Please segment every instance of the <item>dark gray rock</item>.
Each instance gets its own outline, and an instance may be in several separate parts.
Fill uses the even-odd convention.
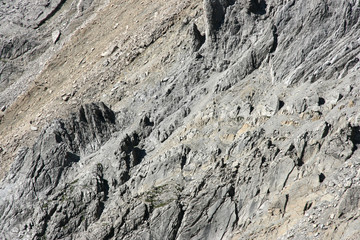
[[[359,102],[358,71],[358,31],[359,3],[346,1],[320,1],[204,0],[205,26],[184,23],[177,34],[185,34],[187,39],[178,45],[179,60],[172,63],[164,76],[169,78],[150,79],[149,73],[144,74],[150,81],[138,82],[136,91],[121,99],[121,110],[115,113],[103,103],[92,103],[84,105],[65,120],[57,120],[44,129],[32,147],[24,148],[19,152],[7,176],[0,185],[0,238],[9,239],[193,239],[299,239],[356,237],[359,212],[359,155],[360,133],[356,107]],[[13,61],[29,50],[24,39],[2,45],[1,55]],[[52,11],[42,10],[39,21],[32,21],[39,29],[62,2],[50,3]],[[79,1],[76,14],[82,15],[93,1]],[[114,46],[109,47],[112,61],[117,62]]]

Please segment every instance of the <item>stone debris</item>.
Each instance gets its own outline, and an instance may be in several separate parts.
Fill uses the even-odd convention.
[[[54,44],[59,40],[61,34],[60,30],[56,30],[52,32],[52,40]]]
[[[83,85],[77,85],[76,79],[70,79],[74,90],[56,86],[49,86],[62,94],[55,98],[58,108],[71,104],[72,114],[40,126],[37,119],[47,114],[31,116],[30,131],[38,136],[31,146],[19,148],[8,173],[0,184],[0,239],[253,239],[358,239],[360,219],[360,129],[356,108],[360,93],[358,63],[359,10],[359,2],[316,0],[310,4],[304,1],[205,0],[201,1],[171,1],[180,9],[175,16],[160,12],[162,5],[170,8],[169,1],[162,1],[155,11],[145,12],[154,2],[144,8],[140,15],[147,18],[139,34],[130,35],[126,40],[110,39],[111,32],[124,27],[114,22],[106,25],[110,32],[96,37],[109,40],[103,53],[87,45],[88,56],[79,56],[73,68],[63,69],[60,61],[45,66],[57,73],[68,73],[62,81],[94,61],[90,55],[96,55],[92,69],[82,75]],[[15,60],[35,47],[19,38],[1,45],[0,58]],[[33,19],[30,25],[42,31],[42,27],[55,13],[42,6],[37,13],[41,21]],[[86,38],[100,21],[101,17],[85,25],[73,38]],[[82,0],[75,3],[78,21],[92,5],[92,0]],[[135,25],[126,27],[124,34],[134,33],[141,23],[133,11]],[[63,0],[47,2],[50,9],[60,11]],[[110,1],[113,5],[98,11],[99,16],[117,7],[117,1]],[[141,6],[147,2],[129,2],[120,6]],[[157,18],[161,27],[149,30]],[[91,90],[92,94],[80,91],[85,84]],[[14,120],[27,113],[19,111],[14,114]],[[110,13],[124,14],[132,8]],[[6,152],[15,152],[15,148],[6,146]],[[57,76],[49,74],[48,84]],[[109,104],[92,100],[105,99]],[[61,29],[54,26],[48,33]]]
[[[109,47],[106,51],[101,54],[101,57],[107,57],[113,54],[119,47],[115,44],[113,44],[113,45]]]
[[[66,94],[62,95],[62,100],[64,101],[68,101],[69,100],[71,95],[69,94]]]

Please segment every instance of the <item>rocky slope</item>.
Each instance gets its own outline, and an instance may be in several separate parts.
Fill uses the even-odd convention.
[[[46,62],[59,47],[74,31],[78,27],[94,14],[93,12],[99,5],[98,1],[91,0],[77,1],[54,0],[52,1],[17,1],[2,1],[0,12],[0,67],[1,71],[0,84],[0,105],[5,106],[10,105],[18,94],[25,90],[28,82],[36,76]]]
[[[27,117],[31,116],[29,109],[26,105],[29,101],[25,96],[35,97],[31,88],[40,88],[45,91],[47,87],[43,82],[47,82],[41,75],[48,64],[71,38],[76,32],[90,21],[103,6],[104,2],[91,0],[73,1],[55,0],[57,1],[2,1],[0,12],[0,106],[1,110],[0,115],[1,127],[1,150],[8,152],[3,158],[0,164],[0,177],[3,177],[4,168],[6,169],[9,162],[9,158],[13,158],[14,154],[21,143],[19,142],[24,134],[16,124],[19,112],[26,111]],[[30,121],[36,123],[36,119],[27,119],[27,125]],[[23,100],[25,104],[17,98],[23,94]],[[20,111],[16,109],[19,104],[23,107]],[[15,107],[16,114],[12,115]]]
[[[256,0],[145,1],[138,2],[115,0],[98,3],[95,15],[64,42],[40,68],[41,72],[17,100],[12,100],[0,123],[3,167],[17,148],[16,157],[0,186],[0,239],[359,239],[360,193],[360,116],[358,112],[360,87],[358,83],[360,46],[359,29],[360,2],[356,1]],[[63,7],[55,7],[44,21],[51,29],[51,21]],[[35,127],[43,127],[42,132],[30,131]],[[58,6],[56,1],[48,1],[48,6]]]

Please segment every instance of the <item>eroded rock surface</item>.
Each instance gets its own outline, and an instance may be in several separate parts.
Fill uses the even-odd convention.
[[[353,239],[359,238],[360,167],[358,147],[360,143],[359,92],[359,1],[305,1],[205,0],[194,7],[197,12],[185,20],[179,19],[181,26],[171,34],[184,37],[180,42],[173,61],[163,61],[168,67],[161,77],[154,77],[145,72],[142,80],[136,79],[135,83],[116,83],[106,99],[114,105],[113,111],[103,103],[84,104],[66,120],[57,120],[45,127],[32,147],[22,149],[0,186],[0,238],[9,239]],[[101,56],[108,60],[106,76],[111,76],[111,71],[122,58],[121,49],[109,45],[112,53]],[[138,52],[132,61],[142,63],[142,52]],[[149,49],[161,45],[155,41],[146,45]]]
[[[60,0],[50,0],[24,1],[16,0],[14,1],[2,1],[0,11],[0,105],[11,105],[16,98],[25,91],[31,80],[35,78],[43,67],[47,60],[51,58],[54,54],[61,46],[68,39],[81,23],[86,21],[102,3],[102,1],[84,0],[76,0],[72,1]],[[63,32],[62,36],[59,31]]]

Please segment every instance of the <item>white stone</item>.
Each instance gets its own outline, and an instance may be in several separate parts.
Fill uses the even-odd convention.
[[[52,40],[54,44],[58,41],[61,33],[60,30],[56,30],[52,32]]]

